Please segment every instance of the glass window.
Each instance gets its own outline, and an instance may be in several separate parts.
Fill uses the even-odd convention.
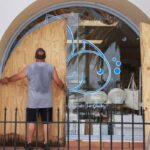
[[[87,130],[88,126],[86,122],[90,119],[95,122],[92,126],[91,135],[97,135],[99,134],[97,122],[101,121],[103,122],[110,121],[110,117],[107,112],[111,108],[113,115],[113,120],[118,119],[117,116],[122,110],[125,114],[130,115],[132,111],[136,114],[140,114],[140,106],[138,109],[134,108],[133,104],[126,103],[125,90],[128,86],[131,78],[134,76],[134,80],[131,81],[131,85],[133,88],[133,81],[135,84],[137,89],[140,89],[141,85],[140,80],[140,47],[139,36],[135,34],[131,28],[125,23],[114,16],[111,15],[106,12],[90,8],[77,8],[79,9],[70,8],[71,12],[70,14],[73,20],[76,20],[76,24],[69,24],[74,38],[71,43],[70,33],[68,36],[67,45],[67,82],[70,92],[68,96],[68,105],[70,109],[70,116],[69,120],[74,122],[78,121],[78,120],[85,123],[81,123],[80,132],[81,136],[82,135],[90,134]],[[102,130],[104,135],[109,135],[112,131],[114,135],[117,134],[116,130],[110,131],[109,124],[102,124]],[[74,135],[78,135],[78,127],[76,122],[70,128],[70,134]],[[99,108],[102,108],[102,112],[99,114]],[[63,11],[69,13],[68,10],[63,9]],[[140,105],[141,99],[138,104]]]

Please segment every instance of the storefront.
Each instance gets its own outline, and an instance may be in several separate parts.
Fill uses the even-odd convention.
[[[114,125],[110,132],[110,126],[104,122],[109,122],[110,118],[107,112],[110,108],[112,112],[112,117],[114,121],[121,121],[120,113],[124,113],[124,121],[133,119],[131,114],[135,113],[135,120],[138,122],[143,122],[142,117],[141,110],[143,106],[142,91],[142,81],[140,41],[139,23],[147,19],[139,10],[139,15],[143,16],[143,20],[133,16],[131,12],[126,12],[127,8],[121,10],[109,2],[105,2],[105,4],[96,1],[92,2],[85,1],[81,2],[67,2],[56,4],[51,3],[49,7],[44,6],[41,6],[41,10],[32,17],[30,17],[12,37],[7,46],[3,45],[5,47],[1,61],[1,71],[2,71],[12,52],[23,38],[36,29],[43,23],[43,25],[65,18],[67,23],[66,33],[67,31],[67,58],[66,56],[67,70],[66,81],[69,89],[66,100],[66,105],[69,109],[70,114],[69,119],[70,121],[79,122],[77,121],[83,122],[80,127],[80,133],[83,139],[89,134],[86,122],[90,119],[94,122],[91,127],[91,134],[94,139],[101,134],[107,137],[112,133],[117,136],[119,136],[121,132],[120,126]],[[76,123],[70,125],[69,133],[72,138],[76,140],[78,133],[78,127]],[[135,135],[142,137],[142,128],[139,126],[135,127]],[[103,122],[102,129],[102,133],[100,133],[97,122]],[[127,126],[125,130],[128,136],[130,134],[131,126]],[[102,108],[103,112],[99,116],[99,108]],[[129,5],[126,1],[124,5],[128,6]],[[132,10],[133,5],[128,8]],[[90,110],[90,115],[86,112]],[[124,15],[128,13],[128,17]],[[118,6],[121,5],[118,1]],[[138,12],[136,8],[133,9]]]

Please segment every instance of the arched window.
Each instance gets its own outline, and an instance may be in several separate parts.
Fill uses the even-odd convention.
[[[36,26],[42,22],[46,21],[50,21],[51,18],[56,19],[63,17],[67,19],[68,26],[67,31],[68,31],[67,40],[67,75],[66,79],[69,90],[67,97],[67,103],[70,109],[72,118],[69,119],[76,119],[79,117],[80,120],[84,120],[88,119],[87,113],[87,109],[90,108],[92,112],[92,117],[94,121],[101,119],[97,114],[96,108],[101,107],[110,107],[118,114],[122,110],[126,113],[133,111],[138,114],[140,107],[136,109],[131,106],[126,104],[126,97],[124,96],[125,92],[124,90],[128,87],[131,78],[132,76],[131,86],[135,83],[137,89],[141,90],[141,83],[140,68],[141,64],[140,59],[140,40],[138,35],[134,32],[135,30],[128,26],[128,24],[115,16],[111,14],[106,11],[92,8],[88,7],[70,7],[68,8],[64,8],[53,11],[47,12],[35,20],[30,24],[20,33],[11,47],[12,51],[14,48],[25,35],[32,31]],[[106,119],[110,119],[105,110],[103,113]],[[107,126],[104,134],[108,134]],[[72,130],[72,134],[77,134],[76,131]],[[142,100],[140,98],[138,104],[139,106]],[[115,90],[113,94],[111,94],[112,90]],[[9,56],[11,54],[11,50],[8,55]],[[81,111],[79,114],[79,109]]]

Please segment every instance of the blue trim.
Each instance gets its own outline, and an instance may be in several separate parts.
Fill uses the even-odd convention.
[[[83,94],[94,94],[100,91],[101,90],[102,90],[109,84],[111,77],[111,67],[107,59],[100,49],[98,48],[92,43],[87,40],[83,40],[82,43],[83,43],[83,47],[81,51],[80,49],[79,51],[75,53],[76,52],[72,52],[71,55],[68,56],[67,61],[67,65],[69,65],[69,63],[73,58],[78,56],[82,54],[94,54],[99,56],[99,57],[103,59],[107,66],[108,70],[108,76],[106,82],[100,87],[96,90],[94,91],[81,91],[80,89],[84,83],[85,79],[84,73],[82,71],[82,78],[79,84],[78,86],[77,84],[77,86],[73,88],[69,88],[69,92],[73,92]],[[86,50],[85,48],[85,44],[89,44],[91,46],[95,49],[95,51],[91,50]]]

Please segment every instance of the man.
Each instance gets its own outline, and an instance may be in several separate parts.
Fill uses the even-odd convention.
[[[57,86],[66,91],[66,86],[60,79],[58,75],[55,67],[45,62],[46,54],[44,49],[40,48],[39,47],[36,51],[35,56],[36,62],[31,64],[26,67],[20,72],[10,77],[6,77],[0,80],[1,85],[2,84],[7,84],[10,82],[14,82],[23,79],[27,77],[28,81],[28,97],[27,110],[27,114],[26,118],[28,123],[27,136],[27,147],[28,149],[32,149],[31,145],[33,133],[35,128],[35,124],[37,117],[36,118],[37,112],[41,117],[42,122],[43,120],[44,126],[43,124],[44,134],[44,144],[46,148],[47,146],[47,126],[46,122],[48,121],[51,122],[52,120],[52,103],[51,84],[53,79]]]

